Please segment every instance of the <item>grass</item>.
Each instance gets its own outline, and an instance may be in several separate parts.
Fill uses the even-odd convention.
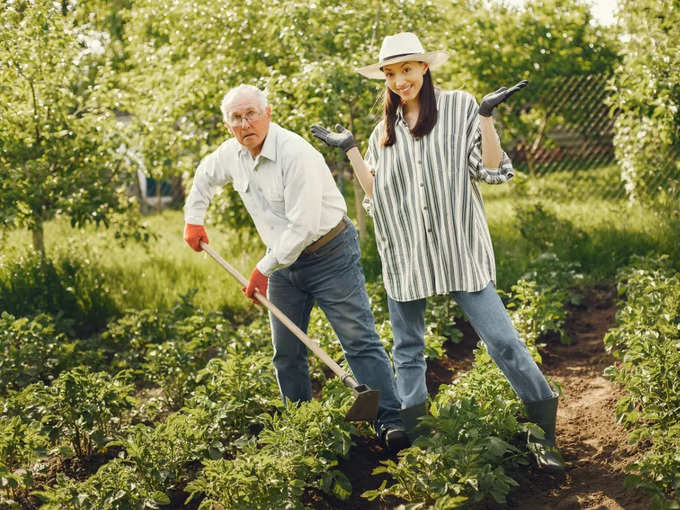
[[[98,266],[110,292],[121,310],[166,307],[193,288],[198,289],[194,302],[203,308],[213,310],[230,310],[230,315],[252,310],[250,304],[241,293],[241,285],[205,253],[196,253],[183,242],[183,217],[181,211],[167,210],[158,215],[147,216],[146,221],[149,231],[157,234],[157,239],[146,244],[129,243],[122,247],[115,239],[112,232],[102,229],[87,228],[75,231],[64,218],[46,223],[45,240],[47,257],[73,256],[90,260]],[[211,246],[247,278],[254,265],[264,253],[264,247],[257,236],[207,226]],[[16,258],[31,250],[31,237],[26,231],[18,230],[5,235],[5,246],[0,261]]]
[[[534,179],[517,179],[506,185],[482,187],[490,230],[495,249],[498,287],[507,290],[526,270],[531,258],[544,251],[554,251],[563,261],[579,262],[588,281],[614,281],[616,269],[627,263],[633,254],[666,253],[680,262],[680,223],[677,205],[668,212],[660,212],[618,199],[606,199],[596,193],[571,194],[567,200],[564,196],[566,177],[562,172]],[[45,230],[46,251],[50,258],[71,257],[89,260],[95,264],[120,310],[166,307],[193,288],[197,289],[195,303],[205,309],[222,311],[242,321],[258,312],[244,297],[237,282],[206,254],[193,252],[182,240],[183,219],[181,211],[167,210],[146,218],[148,229],[157,235],[157,239],[147,244],[131,244],[120,246],[110,231],[91,228],[73,230],[64,218],[49,222]],[[247,278],[255,264],[264,253],[264,246],[256,235],[215,227],[207,227],[212,247]],[[15,259],[30,250],[31,236],[25,231],[19,230],[5,234],[0,264]],[[519,224],[518,217],[526,217],[539,202],[545,211],[539,222]],[[348,211],[354,215],[353,199],[348,192]],[[366,263],[371,264],[369,249],[365,247]]]
[[[544,249],[522,235],[521,229],[530,230],[541,225],[522,225],[518,220],[518,211],[533,207],[539,202],[556,221],[542,225],[545,229],[544,236],[552,241],[551,251],[556,252],[562,259],[579,263],[588,281],[595,282],[614,279],[617,268],[627,264],[632,255],[644,255],[650,253],[667,253],[677,261],[680,254],[680,220],[678,216],[679,203],[669,210],[660,210],[631,203],[624,199],[603,197],[599,191],[564,194],[555,190],[563,190],[565,178],[562,172],[536,179],[529,183],[520,181],[498,186],[483,186],[483,193],[489,226],[495,249],[499,288],[505,288],[516,281],[525,270],[528,260]],[[577,239],[568,235],[579,234],[584,237]],[[565,224],[571,224],[572,228],[564,229]]]

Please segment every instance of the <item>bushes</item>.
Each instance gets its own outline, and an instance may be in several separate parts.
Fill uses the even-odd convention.
[[[203,472],[198,478],[187,485],[192,497],[198,494],[205,495],[199,509],[210,509],[217,505],[227,508],[257,509],[262,508],[303,508],[301,498],[306,487],[317,487],[343,500],[352,493],[348,478],[335,469],[338,458],[347,456],[351,443],[350,432],[354,428],[344,420],[343,409],[336,408],[327,402],[311,401],[285,410],[282,414],[269,417],[264,429],[257,438],[257,445],[253,442],[244,442],[235,460],[221,459],[214,461],[205,461]]]
[[[58,330],[67,332],[72,336],[86,336],[103,329],[108,321],[119,313],[114,300],[110,295],[103,276],[97,266],[89,260],[66,257],[56,260],[45,259],[35,255],[29,255],[10,262],[4,261],[0,267],[0,308],[15,316],[28,317],[42,313],[47,313],[55,317]]]
[[[521,404],[500,371],[491,360],[485,350],[479,349],[472,369],[448,386],[442,386],[431,406],[431,416],[423,419],[424,426],[430,429],[431,433],[418,439],[415,445],[399,454],[399,462],[385,461],[373,474],[389,473],[395,481],[388,488],[385,483],[375,491],[368,491],[362,495],[371,500],[388,496],[397,496],[412,504],[419,503],[437,508],[455,508],[491,497],[502,504],[510,489],[517,484],[507,474],[505,469],[519,463],[526,463],[526,453],[513,446],[509,441],[526,428],[518,424],[516,416],[521,413]]]
[[[630,266],[621,270],[618,275],[619,295],[624,296],[617,317],[618,326],[609,331],[605,338],[606,347],[620,362],[607,369],[608,376],[625,387],[627,395],[618,402],[618,417],[630,430],[631,441],[640,445],[651,444],[642,458],[628,466],[631,475],[628,479],[629,486],[645,489],[652,494],[654,508],[664,508],[680,503],[680,428],[678,424],[678,411],[680,407],[680,276],[670,268],[670,262],[664,257],[636,258]]]
[[[30,320],[26,318],[17,318],[3,311],[0,318],[0,394],[4,394],[8,390],[18,390],[32,383],[40,381],[47,382],[55,375],[65,355],[64,343],[65,339],[64,335],[55,331],[54,322],[51,317],[41,314]]]
[[[616,132],[614,141],[617,159],[621,166],[621,173],[629,195],[634,200],[653,201],[660,195],[677,200],[680,195],[680,180],[678,176],[678,156],[680,149],[680,114],[677,109],[680,104],[680,29],[680,11],[677,0],[625,0],[620,3],[619,13],[626,31],[629,35],[624,44],[622,64],[615,69],[615,75],[612,81],[613,94],[611,104],[619,113],[616,120]]]
[[[134,401],[132,397],[133,385],[129,383],[130,373],[122,372],[112,376],[104,372],[92,372],[86,367],[78,367],[61,374],[54,384],[45,390],[42,406],[38,411],[42,416],[42,426],[54,442],[66,439],[77,456],[89,455],[106,444],[113,438],[113,434],[121,428],[123,415],[133,408]],[[61,451],[66,455],[71,452]]]

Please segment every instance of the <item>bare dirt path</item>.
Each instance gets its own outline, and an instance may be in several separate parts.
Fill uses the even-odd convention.
[[[557,339],[548,339],[543,350],[543,372],[561,385],[564,395],[558,411],[557,440],[568,467],[567,475],[555,477],[531,468],[510,474],[521,485],[509,495],[507,505],[488,503],[474,507],[485,510],[510,509],[535,510],[647,510],[651,506],[646,495],[624,488],[625,467],[639,453],[628,444],[626,431],[616,422],[616,404],[621,395],[620,389],[603,376],[603,370],[615,360],[604,351],[603,337],[615,324],[615,292],[613,288],[602,287],[587,289],[580,305],[570,307],[567,322],[567,331],[572,341],[571,345],[561,345]],[[349,502],[331,501],[322,497],[314,503],[314,508],[363,509],[392,509],[399,505],[400,501],[368,502],[360,497],[362,491],[377,487],[381,481],[371,475],[372,469],[388,456],[372,439],[367,438],[352,449],[350,457],[339,466],[352,482],[353,493]],[[434,393],[440,384],[450,382],[459,371],[469,368],[476,337],[469,327],[463,326],[464,337],[461,343],[447,346],[447,358],[428,365],[428,388]]]
[[[521,487],[509,497],[508,508],[566,510],[576,509],[593,510],[607,509],[646,510],[650,508],[650,501],[644,494],[624,488],[625,468],[639,453],[627,443],[627,432],[616,421],[616,404],[621,395],[619,387],[602,376],[604,369],[615,361],[604,349],[603,338],[608,329],[615,326],[615,292],[613,288],[594,288],[587,291],[580,306],[571,308],[567,322],[567,331],[572,340],[571,345],[562,345],[557,341],[549,342],[544,352],[543,369],[547,376],[561,384],[564,395],[558,411],[557,440],[568,467],[567,476],[557,479],[531,469],[519,480]]]

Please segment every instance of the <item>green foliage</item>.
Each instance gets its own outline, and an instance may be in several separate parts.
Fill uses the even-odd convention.
[[[437,75],[446,76],[445,83],[450,88],[463,88],[475,94],[479,102],[483,95],[503,86],[508,87],[522,79],[529,80],[529,86],[508,103],[498,108],[496,114],[505,129],[500,133],[504,141],[531,145],[542,142],[550,128],[569,115],[579,115],[579,111],[569,108],[570,104],[557,104],[553,96],[539,93],[551,85],[555,78],[590,73],[609,73],[618,59],[612,32],[591,23],[590,6],[584,0],[535,0],[520,8],[497,2],[490,6],[477,1],[451,2],[445,12],[446,23],[442,23],[441,47],[451,50],[455,55]]]
[[[568,250],[579,251],[584,251],[589,241],[588,234],[575,226],[571,221],[559,218],[541,203],[521,202],[516,207],[520,233],[532,246],[535,254],[547,251],[554,251],[559,255]]]
[[[617,111],[614,142],[617,158],[621,166],[621,175],[630,198],[646,202],[654,201],[659,195],[669,197],[676,201],[680,195],[680,183],[678,179],[680,142],[680,85],[680,6],[676,0],[624,0],[620,3],[619,10],[626,37],[622,50],[623,60],[616,68],[612,84],[613,93],[610,106]]]
[[[257,438],[257,445],[253,442],[243,442],[240,451],[234,460],[221,459],[214,461],[205,461],[202,474],[185,488],[191,492],[190,499],[199,493],[205,496],[199,507],[206,510],[218,504],[226,508],[258,509],[263,508],[303,508],[301,498],[305,487],[317,487],[342,499],[346,498],[351,492],[351,487],[346,477],[335,469],[338,457],[347,457],[351,443],[350,433],[353,427],[345,422],[343,410],[315,401],[288,408],[281,414],[276,414],[268,418],[264,429]]]
[[[3,311],[0,317],[0,351],[2,355],[0,359],[0,394],[4,394],[8,390],[16,390],[38,381],[47,381],[56,374],[65,353],[61,344],[65,339],[64,334],[56,334],[53,322],[49,316],[40,314],[32,320],[25,318],[17,318]]]
[[[620,362],[606,370],[608,376],[625,387],[626,395],[618,403],[618,418],[631,429],[630,437],[632,442],[642,445],[652,443],[644,456],[627,467],[632,474],[628,482],[632,486],[645,489],[652,494],[655,508],[669,508],[680,503],[680,445],[677,439],[679,430],[677,422],[680,399],[680,276],[670,269],[667,257],[635,258],[630,267],[621,269],[618,276],[619,294],[625,297],[617,314],[617,327],[610,330],[604,340],[607,351],[611,352]]]
[[[3,459],[0,466],[12,471],[34,459],[38,456],[45,454],[47,445],[47,439],[35,425],[22,422],[21,418],[17,416],[11,417],[0,416],[0,458]]]
[[[228,360],[213,359],[197,376],[197,387],[184,408],[168,416],[165,421],[153,425],[139,424],[118,434],[118,438],[108,443],[108,447],[116,446],[124,448],[118,457],[101,468],[96,475],[83,482],[77,482],[62,476],[55,487],[42,491],[38,496],[54,505],[62,504],[69,508],[156,508],[162,504],[169,504],[168,492],[178,490],[194,478],[201,461],[215,460],[233,452],[232,442],[240,435],[245,443],[253,432],[250,428],[267,421],[268,414],[278,406],[278,392],[268,359],[260,354],[244,355],[234,353]]]
[[[564,330],[564,326],[567,315],[562,303],[567,299],[567,292],[558,287],[553,286],[541,288],[536,282],[521,279],[512,288],[514,301],[508,305],[513,323],[523,341],[531,345],[551,331],[560,335],[560,341],[565,344],[569,344],[569,339]]]
[[[42,402],[37,411],[42,417],[42,427],[53,443],[69,442],[70,447],[61,448],[61,453],[66,456],[71,455],[84,456],[89,455],[102,448],[113,438],[114,433],[121,428],[126,413],[132,409],[134,402],[132,397],[133,385],[128,383],[129,373],[120,372],[113,377],[104,372],[91,372],[85,365],[62,373],[51,386],[45,389]]]
[[[362,495],[371,500],[388,496],[397,496],[412,504],[422,504],[436,508],[456,508],[472,502],[492,497],[499,503],[504,503],[507,494],[517,483],[505,473],[505,468],[526,462],[526,454],[508,443],[525,428],[518,424],[516,416],[521,413],[521,404],[500,371],[492,361],[484,349],[477,349],[472,369],[447,386],[442,386],[431,407],[431,416],[423,418],[421,423],[431,431],[427,435],[421,436],[411,448],[400,452],[398,461],[382,461],[383,466],[376,469],[374,474],[387,473],[393,477],[394,483],[388,487],[385,482],[375,491],[367,491]]]
[[[94,508],[105,510],[137,510],[156,509],[167,505],[171,502],[165,493],[150,490],[131,466],[120,459],[115,459],[100,468],[96,474],[83,482],[79,482],[59,472],[55,485],[40,491],[32,492],[44,503],[40,508],[44,510],[90,510]]]
[[[98,264],[91,260],[69,256],[52,259],[43,258],[33,254],[10,260],[3,260],[0,266],[0,308],[16,316],[30,316],[45,312],[55,317],[57,328],[71,335],[88,335],[103,329],[107,322],[119,312]]]
[[[211,416],[203,410],[193,409],[170,415],[166,420],[156,426],[138,425],[128,429],[124,438],[110,444],[124,447],[123,461],[134,467],[134,472],[141,478],[148,491],[165,493],[192,478],[193,473],[190,464],[197,463],[203,459],[221,457],[226,448],[212,426]]]
[[[386,489],[386,483],[374,491],[367,491],[362,495],[370,500],[389,495],[402,498],[411,503],[418,503],[437,508],[457,508],[473,501],[480,501],[490,495],[499,503],[505,503],[505,496],[517,483],[506,474],[502,466],[508,462],[507,455],[518,455],[518,450],[508,443],[487,433],[484,424],[480,419],[480,410],[474,399],[460,402],[439,409],[437,418],[429,417],[423,420],[424,425],[432,427],[432,434],[400,454],[398,463],[392,460],[382,462],[383,466],[375,469],[374,474],[389,473],[396,483]]]
[[[196,375],[196,387],[186,404],[187,409],[201,409],[209,412],[216,427],[223,438],[232,438],[253,433],[252,428],[261,422],[262,415],[275,409],[280,405],[279,392],[271,365],[270,357],[259,353],[245,355],[231,350],[225,359],[213,359]]]
[[[0,415],[0,460],[0,500],[0,506],[9,508],[18,507],[16,497],[20,491],[24,491],[32,487],[34,483],[33,469],[17,469],[23,466],[29,466],[40,457],[45,456],[48,439],[41,433],[39,427],[36,423],[28,424],[23,422],[19,416],[7,417]]]
[[[426,348],[435,350],[434,352],[441,351],[441,344],[445,341],[450,341],[457,344],[462,338],[462,333],[456,326],[456,319],[463,319],[463,313],[453,299],[447,295],[438,295],[428,299],[425,315],[426,335],[425,334]],[[436,355],[430,355],[430,357],[437,358],[442,357],[443,351]]]
[[[142,369],[147,380],[160,385],[165,390],[168,401],[181,406],[184,384],[189,374],[206,364],[208,359],[222,354],[227,347],[238,340],[234,338],[232,325],[222,314],[212,311],[205,311],[193,303],[196,288],[178,298],[169,308],[144,309],[139,311],[131,310],[108,326],[101,336],[101,341],[95,340],[93,346],[105,361],[105,365],[119,369],[123,368]]]
[[[108,226],[119,222],[122,214],[129,213],[133,204],[125,194],[128,175],[120,149],[122,141],[113,110],[115,91],[103,51],[107,43],[104,34],[93,30],[55,2],[42,0],[34,2],[4,2],[0,8],[2,27],[0,31],[0,148],[0,167],[4,176],[0,185],[0,224],[3,228],[26,227],[33,233],[34,249],[44,253],[42,224],[57,214],[67,215],[75,228],[90,223]],[[126,215],[130,223],[136,221],[132,215]],[[118,232],[129,232],[122,227]]]

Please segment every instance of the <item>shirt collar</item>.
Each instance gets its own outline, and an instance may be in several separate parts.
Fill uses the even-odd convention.
[[[270,122],[269,130],[264,142],[260,156],[264,157],[272,161],[276,161],[277,151],[277,144],[278,126],[275,124]]]
[[[405,125],[407,125],[403,114],[403,106],[400,104],[397,108],[396,114],[396,118],[397,122],[401,122]],[[435,87],[436,108],[439,110],[439,105],[440,89],[437,87]]]
[[[276,161],[277,151],[277,138],[279,126],[272,122],[270,122],[269,129],[263,144],[262,149],[258,157],[264,157],[271,161]],[[251,158],[250,153],[247,148],[239,144],[239,152]]]
[[[403,106],[400,104],[397,108],[396,114],[396,118],[397,122],[400,122],[406,125],[406,122],[404,118],[403,111]]]

